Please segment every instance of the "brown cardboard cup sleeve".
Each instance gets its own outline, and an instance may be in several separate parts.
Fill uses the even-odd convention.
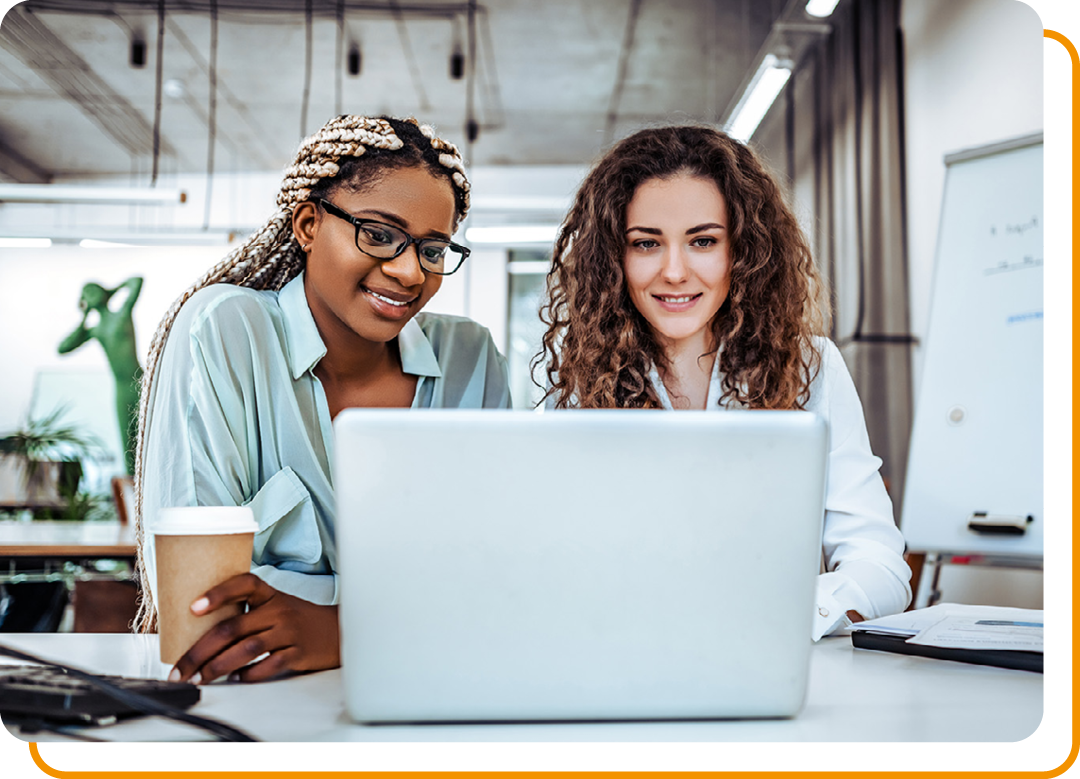
[[[251,508],[233,506],[223,507],[199,506],[163,509],[151,532],[155,547],[160,648],[160,658],[163,663],[173,664],[208,630],[219,622],[240,613],[240,605],[228,606],[200,616],[191,611],[191,604],[213,587],[236,575],[250,571],[254,534],[257,528]]]

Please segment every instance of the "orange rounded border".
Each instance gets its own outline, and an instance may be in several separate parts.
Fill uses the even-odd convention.
[[[408,779],[438,775],[443,771],[275,771],[259,770],[247,771],[185,770],[63,771],[46,764],[35,740],[26,744],[30,749],[30,758],[43,774],[58,779],[104,779],[111,776],[134,775],[152,777],[177,777],[194,775],[200,777],[227,777],[231,779],[258,779],[269,776],[313,776],[324,777],[385,774],[394,779]],[[1077,259],[1077,225],[1080,221],[1080,201],[1077,197],[1077,183],[1080,178],[1080,157],[1076,152],[1077,129],[1080,118],[1080,55],[1071,40],[1055,30],[1043,29],[1043,37],[1063,44],[1072,62],[1072,167],[1072,258]],[[1077,742],[1076,702],[1080,694],[1080,679],[1075,672],[1072,676],[1072,746],[1064,763],[1048,771],[949,771],[949,777],[1013,777],[1036,776],[1050,779],[1064,775],[1076,762],[1080,752]],[[754,771],[754,777],[791,776],[833,779],[838,775],[863,775],[867,771],[774,771]],[[1080,334],[1075,323],[1072,327],[1072,387],[1077,388]],[[594,779],[640,775],[654,776],[653,771],[590,771],[589,776]],[[874,776],[906,777],[915,774],[926,774],[932,771],[873,771]],[[1080,300],[1080,272],[1072,274],[1072,299]],[[1072,650],[1075,658],[1079,627],[1075,615],[1072,621]],[[1072,560],[1080,559],[1080,535],[1072,537]],[[1076,442],[1080,427],[1080,418],[1075,413],[1072,417],[1072,441]],[[568,771],[528,771],[529,775],[544,774],[564,774]],[[521,774],[525,771],[485,771],[485,774]],[[1074,460],[1074,481],[1078,480],[1077,466]],[[707,771],[721,775],[727,771]]]

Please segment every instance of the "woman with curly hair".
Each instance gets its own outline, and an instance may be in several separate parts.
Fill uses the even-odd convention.
[[[178,661],[170,677],[205,682],[234,673],[241,681],[260,681],[288,671],[318,670],[339,665],[336,523],[332,474],[333,418],[346,407],[510,407],[506,365],[485,328],[465,318],[420,313],[447,275],[460,268],[470,251],[450,240],[468,210],[470,189],[457,148],[414,119],[344,115],[332,120],[302,142],[278,192],[276,209],[265,224],[180,296],[163,318],[151,344],[143,379],[136,454],[135,485],[142,607],[138,628],[152,630],[156,614],[156,561],[151,537],[164,506],[250,506],[257,522],[251,571],[220,583],[190,605],[196,616],[247,606],[208,630]]]
[[[859,620],[902,611],[911,599],[910,571],[901,556],[905,545],[892,517],[892,506],[878,471],[881,461],[872,454],[860,402],[838,349],[826,336],[827,314],[821,302],[822,286],[807,244],[778,187],[749,147],[704,125],[644,129],[616,144],[587,175],[557,238],[542,317],[547,326],[541,359],[546,359],[549,387],[544,401],[550,408],[735,409],[802,409],[815,412],[829,422],[829,462],[823,536],[823,572],[818,581],[814,639]]]

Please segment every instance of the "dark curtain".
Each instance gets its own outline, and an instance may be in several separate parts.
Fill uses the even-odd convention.
[[[756,136],[772,166],[788,184],[793,204],[808,235],[820,270],[831,290],[833,317],[831,336],[841,349],[862,400],[873,450],[883,461],[883,471],[899,518],[912,417],[911,339],[909,329],[904,187],[902,54],[898,0],[850,0],[841,4],[829,21],[833,31],[810,48]]]

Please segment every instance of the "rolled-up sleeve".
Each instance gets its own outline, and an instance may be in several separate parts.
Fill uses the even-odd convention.
[[[141,554],[155,603],[157,595],[153,531],[163,507],[251,505],[258,524],[251,570],[276,589],[320,604],[333,601],[337,586],[333,574],[319,575],[322,546],[310,496],[291,469],[282,470],[259,487],[266,464],[261,460],[257,394],[268,368],[254,351],[276,329],[264,307],[251,298],[230,289],[209,288],[182,307],[165,346],[153,386],[146,432],[142,520],[145,534]],[[288,556],[275,552],[287,548]]]
[[[273,475],[247,504],[252,509],[258,528],[255,537],[251,571],[276,590],[322,605],[337,604],[337,575],[311,573],[319,565],[324,553],[311,496],[292,468],[286,466]],[[289,550],[286,557],[280,550]]]

